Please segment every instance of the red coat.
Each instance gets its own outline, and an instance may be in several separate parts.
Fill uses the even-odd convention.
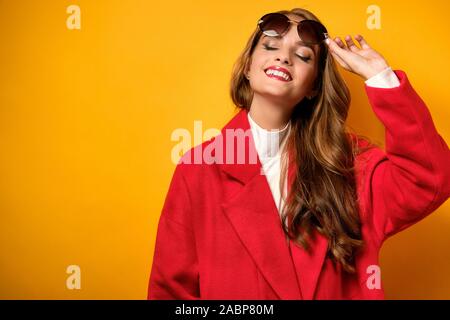
[[[400,87],[387,89],[365,86],[366,93],[375,113],[386,128],[386,151],[376,148],[359,156],[355,164],[363,239],[367,245],[356,257],[357,274],[353,276],[346,274],[338,264],[336,268],[326,256],[327,240],[318,233],[311,256],[291,240],[289,247],[283,233],[278,212],[265,176],[260,174],[261,166],[259,159],[256,164],[178,164],[172,179],[159,222],[148,290],[148,299],[384,299],[383,289],[366,285],[374,279],[372,266],[377,266],[380,248],[385,239],[417,222],[438,208],[450,195],[450,149],[436,130],[426,105],[414,90],[403,70],[394,70],[401,83]],[[246,110],[241,110],[223,129],[250,129]],[[190,150],[183,158],[210,145],[214,138]],[[246,148],[255,148],[251,139]]]

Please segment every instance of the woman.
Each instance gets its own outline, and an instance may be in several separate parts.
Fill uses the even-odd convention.
[[[160,218],[148,292],[148,299],[384,299],[378,264],[378,253],[385,239],[417,222],[438,208],[450,196],[450,152],[445,142],[436,130],[427,107],[411,86],[404,71],[391,69],[385,59],[366,43],[362,35],[355,36],[361,47],[357,47],[348,35],[345,41],[327,38],[327,31],[316,16],[303,8],[263,15],[234,68],[231,84],[231,96],[239,111],[223,129],[220,135],[190,150],[181,159],[175,170]],[[365,89],[374,112],[386,128],[386,151],[355,134],[347,132],[345,125],[350,102],[350,93],[338,72],[334,60],[345,69],[365,79]]]

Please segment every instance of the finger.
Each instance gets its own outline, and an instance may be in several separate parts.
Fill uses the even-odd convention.
[[[363,37],[361,36],[363,35],[357,34],[355,37],[355,38],[359,43],[363,49],[370,49],[370,47]]]
[[[343,49],[347,49],[345,45],[342,40],[338,37],[335,37],[334,41],[338,44],[338,46],[342,48]]]
[[[360,50],[353,41],[353,40],[350,35],[347,35],[345,38],[348,48],[353,52],[357,53]]]
[[[349,68],[348,64],[344,61],[338,56],[334,53],[331,53],[334,58],[343,68],[348,69],[349,69]]]
[[[327,41],[328,47],[331,53],[333,53],[339,57],[345,64],[348,64],[344,61],[347,61],[351,59],[353,54],[354,53],[347,49],[342,49],[335,41],[330,38],[328,38]]]
[[[342,67],[347,68],[348,68],[348,66],[347,64],[336,52],[337,49],[342,50],[349,50],[340,48],[338,44],[330,38],[326,40],[329,50],[332,55],[338,62]]]

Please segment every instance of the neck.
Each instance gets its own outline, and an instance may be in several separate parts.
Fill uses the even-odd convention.
[[[290,109],[274,104],[269,101],[260,99],[257,98],[257,95],[254,95],[250,109],[249,113],[253,120],[261,127],[267,130],[278,130],[282,129],[286,126],[290,119],[291,114]]]

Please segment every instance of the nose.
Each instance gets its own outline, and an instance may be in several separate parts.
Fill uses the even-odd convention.
[[[290,65],[290,63],[289,54],[287,49],[283,50],[280,50],[278,51],[279,53],[276,58],[276,60],[281,62],[282,63],[286,63],[284,64]]]
[[[284,37],[282,43],[280,43],[279,50],[274,51],[276,52],[275,58],[276,56],[276,60],[286,64],[289,65],[291,64],[290,59],[291,50],[290,45],[287,41]]]

